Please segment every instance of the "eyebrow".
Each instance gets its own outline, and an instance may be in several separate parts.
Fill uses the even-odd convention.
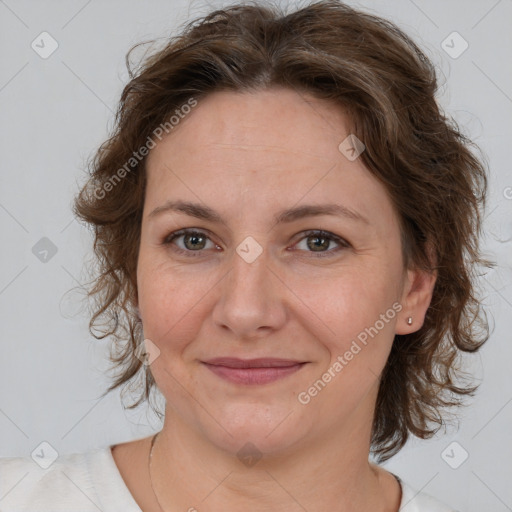
[[[345,206],[337,204],[325,204],[321,205],[305,205],[283,210],[277,213],[274,218],[275,224],[288,223],[308,217],[326,215],[333,215],[347,218],[351,220],[357,221],[370,225],[368,219],[358,212]],[[225,224],[224,218],[214,210],[207,206],[196,203],[184,201],[171,201],[171,200],[157,207],[149,213],[148,218],[153,218],[167,212],[180,212],[185,214],[202,220]]]

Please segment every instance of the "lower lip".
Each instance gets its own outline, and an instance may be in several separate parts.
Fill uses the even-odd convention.
[[[301,363],[291,366],[284,367],[234,368],[223,366],[204,363],[208,369],[220,377],[233,383],[251,385],[260,385],[276,381],[296,372],[301,369],[305,363]]]

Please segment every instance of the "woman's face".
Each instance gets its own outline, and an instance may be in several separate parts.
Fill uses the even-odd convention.
[[[149,367],[167,403],[166,416],[232,453],[251,442],[261,452],[276,452],[340,432],[369,436],[379,377],[387,359],[395,333],[415,331],[422,323],[424,310],[411,299],[412,274],[403,270],[398,220],[385,190],[347,146],[347,117],[333,105],[286,89],[276,89],[255,93],[217,92],[201,100],[150,153],[147,162],[148,178],[137,273],[139,306],[146,338],[161,351]],[[415,326],[407,328],[405,317],[413,315]],[[253,368],[239,368],[254,358],[267,361],[252,361]],[[190,232],[170,238],[178,229]],[[182,208],[172,209],[170,204],[180,202]]]

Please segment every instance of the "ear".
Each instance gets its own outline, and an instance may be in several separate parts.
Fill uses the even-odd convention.
[[[400,301],[402,308],[397,318],[395,329],[395,334],[407,334],[418,331],[423,325],[425,316],[431,301],[437,276],[437,270],[430,271],[418,269],[408,269],[404,281],[401,299]],[[412,318],[411,326],[408,323],[408,318]]]

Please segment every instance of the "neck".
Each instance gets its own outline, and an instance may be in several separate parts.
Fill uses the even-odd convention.
[[[400,500],[398,483],[387,473],[368,462],[369,442],[362,442],[361,431],[351,430],[349,425],[342,429],[338,427],[318,438],[302,444],[300,451],[296,447],[271,455],[265,455],[255,463],[248,459],[245,464],[233,453],[221,449],[190,428],[168,408],[165,417],[164,426],[156,441],[152,459],[152,472],[154,489],[160,503],[166,512],[207,509],[212,512],[231,510],[243,510],[258,512],[320,510],[349,511],[396,511]],[[369,439],[370,431],[363,439]]]

